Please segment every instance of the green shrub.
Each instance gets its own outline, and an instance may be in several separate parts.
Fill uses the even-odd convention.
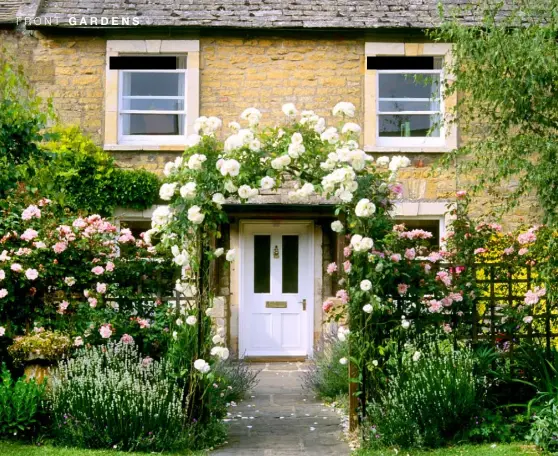
[[[306,388],[315,392],[319,397],[327,399],[333,399],[339,396],[348,394],[349,388],[349,379],[348,364],[341,364],[340,359],[349,359],[349,347],[348,342],[338,340],[336,337],[332,336],[326,338],[322,345],[314,351],[314,357],[310,364],[309,370],[304,374],[303,383]]]
[[[10,373],[4,363],[0,372],[0,437],[25,437],[33,434],[39,424],[38,418],[41,411],[42,401],[45,388],[44,384],[39,386],[34,380],[27,381],[22,377],[14,382]]]
[[[541,405],[533,417],[533,422],[530,431],[527,435],[527,440],[531,441],[544,450],[554,453],[558,451],[558,405],[557,401],[558,397],[553,397]]]
[[[142,358],[134,344],[121,342],[79,350],[74,358],[64,361],[54,373],[50,395],[55,438],[57,444],[93,448],[117,448],[123,450],[161,451],[188,447],[188,435],[186,431],[186,418],[182,401],[185,392],[176,385],[165,360],[155,361],[150,358]]]
[[[16,337],[13,344],[7,349],[16,364],[21,364],[25,361],[31,359],[42,359],[52,361],[57,361],[70,351],[72,344],[68,336],[62,334],[56,331],[42,331],[22,336]]]
[[[400,365],[394,367],[394,374],[383,391],[379,392],[379,398],[369,406],[368,414],[371,426],[371,440],[387,445],[397,445],[403,447],[435,447],[449,441],[469,423],[479,410],[477,381],[474,374],[474,356],[469,350],[455,351],[449,349],[441,350],[431,343],[421,352],[405,353],[400,361]]]
[[[47,165],[39,169],[30,184],[38,188],[48,197],[73,210],[110,215],[116,206],[140,210],[150,207],[158,198],[159,181],[156,175],[146,170],[123,170],[117,167],[112,156],[101,149],[88,137],[83,134],[78,127],[58,127],[49,130],[49,141],[42,142],[41,147],[48,157]]]

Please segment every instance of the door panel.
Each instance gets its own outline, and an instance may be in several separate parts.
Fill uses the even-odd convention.
[[[243,229],[241,250],[240,347],[245,356],[297,356],[309,354],[312,330],[313,284],[312,225],[308,223],[272,223],[244,224]]]

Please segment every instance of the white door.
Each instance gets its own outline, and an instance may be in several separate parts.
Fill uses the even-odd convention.
[[[241,245],[240,268],[241,278],[240,301],[240,356],[299,356],[310,355],[312,350],[314,277],[313,270],[313,224],[309,222],[279,222],[244,222],[241,226]]]

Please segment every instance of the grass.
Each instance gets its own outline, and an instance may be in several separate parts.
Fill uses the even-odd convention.
[[[113,450],[89,450],[70,448],[55,447],[48,445],[42,445],[40,446],[9,442],[0,442],[0,456],[110,456],[145,456],[151,453],[124,452]],[[182,456],[201,456],[207,454],[204,452],[181,452],[179,453],[156,453],[158,454]]]
[[[538,455],[543,454],[536,450],[534,446],[515,443],[511,444],[464,445],[427,451],[415,450],[399,450],[398,454],[394,449],[372,450],[359,450],[353,455],[364,456],[456,456],[508,456],[531,455]]]

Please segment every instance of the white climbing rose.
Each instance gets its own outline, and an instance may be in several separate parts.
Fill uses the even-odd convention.
[[[363,291],[368,291],[371,289],[372,285],[371,281],[367,279],[360,281],[360,289]]]
[[[169,201],[173,196],[175,192],[177,187],[177,183],[164,183],[166,184],[162,184],[161,189],[160,187],[159,195],[162,200]]]
[[[376,206],[368,199],[366,198],[362,198],[357,204],[355,208],[355,214],[359,217],[369,217],[374,214],[376,210]]]

